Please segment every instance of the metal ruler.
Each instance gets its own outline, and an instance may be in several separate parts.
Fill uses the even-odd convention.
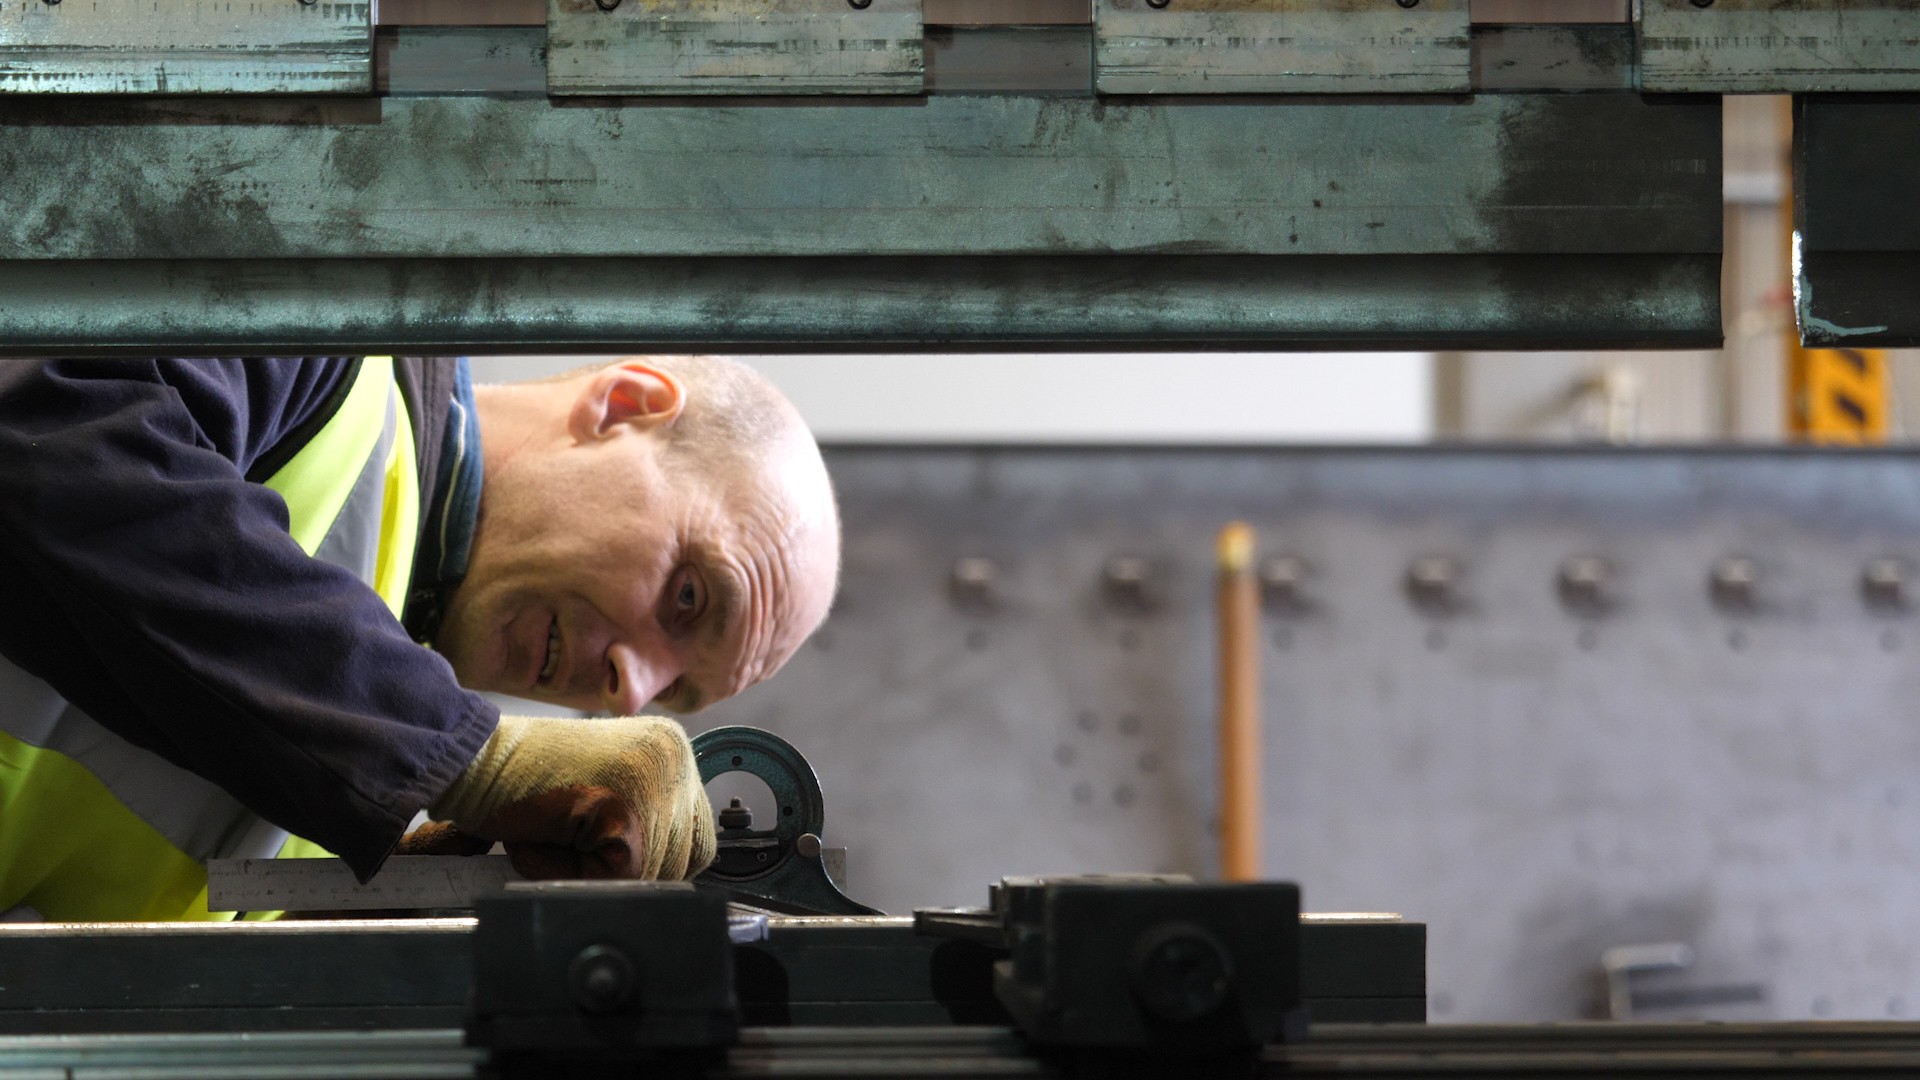
[[[523,880],[505,855],[470,856],[397,856],[388,859],[374,878],[362,885],[341,859],[218,859],[208,861],[208,909],[215,912],[392,910],[472,907],[477,898],[500,890],[506,883]]]
[[[208,861],[208,910],[215,912],[287,911],[292,912],[405,911],[474,908],[476,901],[513,883],[526,881],[503,854],[472,856],[397,856],[388,859],[373,879],[362,885],[341,859],[220,859]],[[738,944],[765,939],[769,913],[760,898],[704,883],[695,887],[723,891],[729,900],[729,938]],[[594,888],[615,882],[566,882],[571,887]]]

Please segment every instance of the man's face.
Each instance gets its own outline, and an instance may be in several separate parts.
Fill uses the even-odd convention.
[[[829,492],[811,444],[803,439],[754,475],[712,476],[668,465],[666,425],[628,422],[616,392],[612,415],[555,408],[552,439],[530,441],[495,468],[492,453],[468,575],[450,600],[437,645],[465,685],[592,711],[633,715],[652,703],[687,713],[737,693],[776,671],[825,615],[837,573],[838,541]]]

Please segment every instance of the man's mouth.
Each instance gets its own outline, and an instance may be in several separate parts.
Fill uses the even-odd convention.
[[[536,681],[541,684],[547,683],[554,676],[559,660],[559,646],[557,616],[550,624],[545,646],[545,656]]]

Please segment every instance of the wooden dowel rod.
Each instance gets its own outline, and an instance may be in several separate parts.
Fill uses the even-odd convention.
[[[1218,568],[1217,592],[1220,700],[1219,730],[1221,879],[1228,881],[1252,881],[1260,878],[1261,794],[1260,790],[1259,595],[1254,563],[1255,537],[1250,525],[1235,521],[1220,531],[1217,544]]]

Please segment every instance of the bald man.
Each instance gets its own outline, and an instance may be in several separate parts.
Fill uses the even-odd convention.
[[[713,822],[683,728],[670,719],[634,715],[653,704],[689,713],[773,674],[823,619],[836,585],[840,531],[819,451],[789,403],[751,369],[717,358],[630,358],[538,383],[471,387],[463,362],[370,357],[232,361],[74,361],[1,369],[0,376],[0,784],[0,919],[206,919],[204,860],[339,853],[364,880],[393,852],[474,851],[497,839],[531,876],[688,878],[713,858]],[[596,720],[502,716],[476,689],[613,714]],[[401,837],[423,807],[435,823]]]

